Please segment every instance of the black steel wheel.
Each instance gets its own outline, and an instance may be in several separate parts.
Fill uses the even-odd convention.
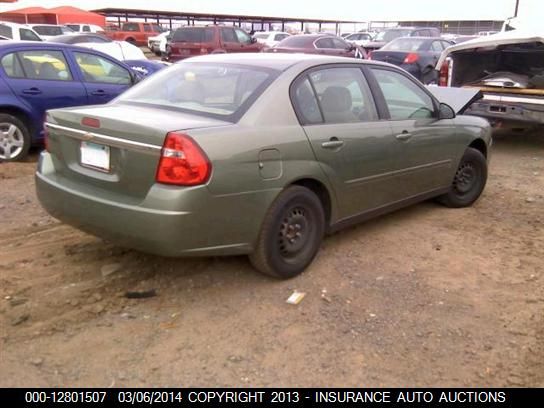
[[[450,191],[443,196],[439,197],[439,201],[443,204],[449,207],[464,207],[472,205],[480,196],[486,184],[487,178],[487,162],[485,156],[479,151],[472,148],[468,148],[462,158],[454,176]]]
[[[301,273],[311,263],[318,251],[324,235],[325,219],[323,208],[319,198],[309,189],[299,186],[290,186],[275,200],[264,219],[256,247],[250,258],[254,267],[261,272],[274,277],[285,279],[293,277]]]

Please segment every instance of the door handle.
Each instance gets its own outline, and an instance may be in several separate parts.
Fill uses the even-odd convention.
[[[91,95],[98,96],[105,96],[106,94],[107,93],[103,90],[99,90],[91,92]]]
[[[331,137],[329,141],[328,142],[324,142],[321,144],[322,148],[332,149],[336,149],[341,147],[344,145],[344,141],[340,140],[336,137]]]
[[[411,138],[412,136],[412,134],[405,130],[401,133],[395,136],[397,140],[405,141]]]
[[[39,89],[35,87],[34,87],[27,89],[23,89],[22,92],[24,94],[33,95],[37,95],[42,93],[43,92]]]

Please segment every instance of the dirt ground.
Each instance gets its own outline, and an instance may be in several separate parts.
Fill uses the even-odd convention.
[[[38,154],[25,163],[0,164],[0,387],[137,386],[348,386],[369,387],[392,386],[544,386],[544,132],[528,135],[504,135],[495,139],[488,185],[482,198],[472,208],[452,210],[427,202],[366,223],[327,238],[314,264],[301,276],[289,281],[276,281],[255,273],[246,258],[165,259],[117,247],[64,225],[46,215],[35,197],[33,175]],[[126,291],[155,290],[156,296],[143,299],[126,299]],[[307,293],[298,306],[285,303],[294,289]]]

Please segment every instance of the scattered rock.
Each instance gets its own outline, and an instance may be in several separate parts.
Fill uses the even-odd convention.
[[[116,272],[121,268],[121,264],[119,263],[115,263],[111,264],[108,264],[101,267],[101,273],[103,277],[106,277]]]
[[[121,317],[128,319],[136,319],[136,316],[130,313],[125,312],[121,314]]]
[[[232,355],[228,357],[228,361],[235,363],[239,363],[243,361],[244,360],[242,356]]]
[[[140,291],[129,291],[125,292],[125,297],[131,299],[137,299],[148,298],[157,296],[157,293],[155,289],[150,289],[152,290]]]
[[[528,203],[533,203],[535,202],[535,198],[531,197],[529,197],[524,200]]]
[[[70,300],[70,305],[74,307],[80,306],[78,305],[80,304],[79,300],[75,299],[71,299],[73,300]]]
[[[26,313],[19,315],[14,318],[11,323],[13,327],[21,324],[28,320],[30,318],[30,314]]]
[[[93,313],[98,314],[99,314],[105,311],[105,306],[101,304],[97,304],[99,305],[94,306],[92,310]]]
[[[10,305],[13,307],[24,304],[25,303],[29,300],[25,298],[12,298],[14,299],[10,299]]]
[[[43,359],[41,358],[35,358],[31,360],[30,363],[35,366],[41,366],[43,363]]]
[[[381,281],[385,278],[382,276],[378,276],[377,278],[376,276],[376,281]]]

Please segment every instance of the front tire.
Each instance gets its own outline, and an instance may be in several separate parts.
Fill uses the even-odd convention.
[[[469,147],[465,152],[460,162],[454,177],[450,191],[437,199],[439,202],[447,207],[458,208],[470,206],[479,198],[486,184],[488,172],[487,167],[487,161],[485,157],[479,150]]]
[[[19,161],[24,159],[28,154],[31,143],[30,133],[28,128],[18,117],[8,114],[0,113],[0,161]]]
[[[255,250],[249,257],[252,264],[256,269],[265,274],[276,278],[285,279],[291,278],[303,272],[307,266],[311,263],[318,251],[324,235],[325,225],[325,217],[323,207],[318,197],[309,189],[299,186],[290,186],[278,196],[268,211],[263,222]]]

